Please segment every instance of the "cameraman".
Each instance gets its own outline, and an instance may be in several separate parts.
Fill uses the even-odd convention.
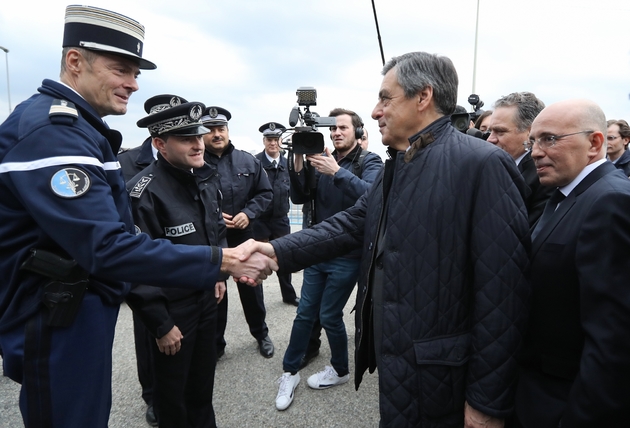
[[[308,380],[310,388],[323,389],[347,382],[349,378],[347,338],[342,312],[357,280],[361,253],[356,251],[341,257],[309,267],[304,270],[301,297],[288,346],[284,356],[283,369],[276,405],[278,410],[285,410],[292,402],[295,390],[300,380],[299,370],[305,357],[313,327],[318,319],[326,331],[331,350],[331,367],[327,366],[324,370],[311,376]],[[330,136],[335,148],[331,154],[327,147],[323,154],[307,155],[310,166],[315,169],[315,187],[309,188],[302,155],[295,155],[294,170],[290,171],[291,181],[291,200],[297,204],[311,204],[312,224],[318,223],[354,205],[357,199],[365,193],[382,169],[383,163],[378,155],[363,150],[358,143],[364,133],[362,119],[353,111],[338,108],[331,111],[329,116],[336,117],[336,126],[330,127]]]

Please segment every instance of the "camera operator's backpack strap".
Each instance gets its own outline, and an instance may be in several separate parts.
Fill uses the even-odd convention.
[[[357,176],[357,177],[361,179],[362,177],[363,165],[366,157],[369,152],[370,154],[370,152],[359,147],[360,152],[359,153],[357,157],[356,155],[352,161],[353,165],[353,174]]]

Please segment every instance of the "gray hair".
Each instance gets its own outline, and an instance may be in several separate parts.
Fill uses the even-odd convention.
[[[515,123],[519,132],[523,132],[529,130],[534,120],[541,111],[545,108],[545,104],[532,93],[530,92],[515,92],[501,98],[495,102],[494,106],[495,108],[506,107],[511,107],[515,106],[517,109],[517,114],[515,118]]]
[[[437,111],[445,116],[453,113],[457,102],[458,78],[456,70],[452,62],[448,57],[422,52],[411,52],[391,59],[383,68],[382,73],[384,75],[395,67],[398,82],[403,89],[406,98],[411,98],[415,96],[421,91],[430,86],[433,90],[433,96]]]
[[[66,57],[68,52],[72,49],[77,51],[81,53],[81,54],[85,59],[87,63],[91,66],[97,58],[98,54],[94,52],[84,48],[78,47],[64,47],[62,53],[60,75],[63,75],[66,71]]]

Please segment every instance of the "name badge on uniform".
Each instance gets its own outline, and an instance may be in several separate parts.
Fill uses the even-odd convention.
[[[55,194],[63,198],[76,198],[81,196],[87,192],[91,185],[91,180],[86,172],[77,168],[63,168],[55,173],[52,177],[50,183],[50,187]]]
[[[169,227],[165,227],[164,229],[166,237],[178,237],[194,233],[196,232],[196,230],[193,223],[189,223],[181,225]]]

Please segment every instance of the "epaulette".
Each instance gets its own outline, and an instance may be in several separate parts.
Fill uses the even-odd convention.
[[[118,152],[118,155],[127,151],[131,149],[129,148],[121,147]]]
[[[151,181],[153,177],[152,178],[152,174],[149,175],[151,176],[144,176],[139,179],[129,193],[130,197],[139,198],[140,198],[143,192]]]
[[[49,115],[50,119],[54,122],[61,123],[71,123],[78,118],[78,112],[73,102],[61,99],[54,99],[52,103],[49,111]]]

